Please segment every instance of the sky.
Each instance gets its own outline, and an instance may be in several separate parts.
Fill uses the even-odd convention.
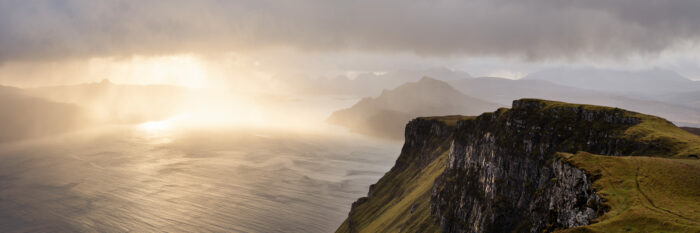
[[[312,0],[244,0],[232,1],[210,0],[193,1],[179,0],[126,1],[112,0],[0,0],[0,84],[18,86],[60,85],[109,79],[119,82],[140,84],[163,83],[197,87],[265,80],[266,85],[274,85],[274,80],[291,76],[317,76],[352,75],[356,73],[439,67],[462,70],[477,76],[495,76],[518,78],[542,68],[566,66],[589,66],[618,69],[639,69],[660,68],[671,69],[691,79],[700,81],[700,0],[599,0],[576,1],[544,0],[394,0],[378,1],[368,0],[346,1]]]

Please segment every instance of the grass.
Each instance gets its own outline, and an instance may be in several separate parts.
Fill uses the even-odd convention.
[[[643,142],[649,144],[654,145],[660,149],[659,153],[647,154],[647,156],[658,157],[670,157],[677,158],[700,157],[700,136],[693,134],[682,129],[665,119],[658,117],[611,107],[593,105],[577,104],[547,100],[533,99],[522,99],[521,101],[539,102],[542,106],[540,111],[544,111],[554,109],[565,109],[580,108],[591,111],[604,111],[613,113],[618,112],[627,117],[632,117],[640,119],[640,123],[627,128],[624,132],[624,138],[633,141]]]
[[[550,108],[578,108],[580,107],[587,110],[596,111],[603,111],[618,110],[622,110],[617,108],[604,106],[594,105],[582,104],[572,103],[557,101],[538,99],[530,98],[524,98],[517,101],[522,101],[537,102],[542,104],[542,109],[544,110]]]
[[[638,156],[619,157],[596,155],[580,152],[575,155],[571,154],[559,153],[564,159],[573,165],[582,169],[591,176],[597,178],[594,182],[594,188],[601,197],[605,199],[604,204],[609,210],[602,216],[594,220],[592,225],[569,229],[561,232],[700,232],[700,160],[692,159],[673,159]]]
[[[431,120],[435,120],[443,122],[445,125],[450,126],[456,126],[457,122],[461,120],[470,120],[476,118],[475,116],[469,116],[455,115],[452,115],[448,116],[443,116],[423,117],[419,117],[420,119]]]
[[[590,225],[561,231],[562,232],[700,232],[700,162],[697,158],[700,154],[700,137],[679,128],[668,121],[658,117],[602,106],[573,104],[561,102],[532,99],[522,99],[538,105],[538,112],[531,113],[529,117],[537,118],[534,114],[543,114],[547,111],[573,114],[566,111],[575,108],[591,111],[603,111],[639,119],[639,123],[631,125],[615,125],[594,123],[591,127],[600,127],[604,130],[614,127],[611,131],[619,132],[612,140],[622,139],[643,144],[637,151],[633,151],[631,156],[605,156],[579,152],[575,154],[559,153],[555,155],[586,172],[590,177],[594,177],[594,189],[604,200],[607,211]],[[423,167],[413,163],[403,169],[392,169],[376,184],[373,196],[357,206],[337,232],[350,232],[348,221],[352,221],[353,232],[437,232],[439,228],[437,221],[429,213],[430,193],[435,180],[444,170],[448,151],[442,146],[435,146],[438,157]],[[460,121],[468,121],[476,118],[469,116],[443,116],[441,117],[422,117],[422,119],[438,121],[453,127]],[[486,116],[504,116],[510,109],[500,109],[494,113],[486,113]],[[432,138],[430,143],[451,143],[444,139]]]
[[[354,210],[349,218],[353,221],[353,227],[358,232],[438,232],[438,226],[435,220],[430,219],[429,206],[430,192],[435,179],[443,172],[448,151],[435,151],[441,154],[424,168],[418,168],[414,164],[401,171],[393,171],[384,176],[375,186],[376,188],[374,196]],[[347,219],[336,232],[350,232]]]
[[[641,123],[628,128],[625,132],[625,134],[629,139],[652,143],[667,145],[672,150],[667,153],[652,155],[654,156],[663,157],[686,158],[694,156],[696,158],[700,156],[700,136],[688,132],[676,126],[662,118],[637,113],[635,116],[642,119]]]

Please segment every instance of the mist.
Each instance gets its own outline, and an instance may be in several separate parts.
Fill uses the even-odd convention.
[[[355,200],[368,195],[367,189],[391,169],[401,152],[408,123],[417,118],[440,116],[474,116],[510,107],[514,100],[529,98],[608,106],[658,116],[692,131],[700,125],[700,2],[692,0],[550,1],[475,0],[401,1],[281,1],[255,0],[219,1],[172,1],[0,0],[0,232],[151,232],[155,231],[276,232],[331,232],[342,224]]]

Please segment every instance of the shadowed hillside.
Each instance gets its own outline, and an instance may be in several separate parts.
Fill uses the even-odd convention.
[[[154,120],[161,120],[166,117],[172,116],[182,104],[187,94],[188,89],[180,87],[167,85],[123,85],[111,83],[108,79],[98,83],[92,83],[76,85],[62,86],[55,86],[27,89],[26,92],[34,96],[54,101],[74,104],[82,107],[94,118],[98,120],[113,123],[137,123]]]
[[[0,142],[4,141],[24,139],[49,135],[66,132],[88,124],[82,110],[75,105],[53,102],[38,98],[27,96],[21,89],[6,87],[0,87]]]

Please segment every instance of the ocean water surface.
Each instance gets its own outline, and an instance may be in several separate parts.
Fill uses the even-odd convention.
[[[377,181],[393,164],[400,151],[400,142],[389,142],[342,133],[312,133],[308,134],[276,132],[272,130],[204,130],[173,134],[158,129],[123,126],[94,130],[51,138],[0,145],[0,232],[263,232],[333,232],[345,218],[353,201],[367,193],[368,185]]]

